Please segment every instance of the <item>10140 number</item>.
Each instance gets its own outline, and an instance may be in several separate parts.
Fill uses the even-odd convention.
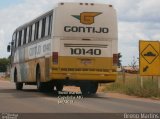
[[[102,53],[101,49],[91,49],[87,50],[82,48],[70,48],[71,54],[72,55],[88,55],[86,54],[93,55],[101,55]]]

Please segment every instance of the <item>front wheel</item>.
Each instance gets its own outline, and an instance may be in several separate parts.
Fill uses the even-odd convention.
[[[16,86],[16,90],[22,90],[23,88],[23,83],[16,82],[15,84]]]

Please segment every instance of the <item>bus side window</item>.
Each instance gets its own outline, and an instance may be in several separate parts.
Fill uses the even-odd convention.
[[[22,31],[21,41],[21,45],[20,43],[21,47],[23,45],[24,33],[24,28]]]
[[[46,19],[46,23],[45,30],[45,36],[48,36],[49,32],[49,15]]]
[[[49,30],[48,35],[51,35],[52,29],[52,19],[53,21],[52,16],[51,14],[49,17]]]
[[[39,21],[35,23],[35,40],[37,40],[39,35],[38,36],[39,30]]]
[[[45,35],[45,28],[46,22],[46,18],[43,18],[42,23],[42,30],[41,37],[42,39]]]
[[[18,46],[21,46],[21,41],[22,35],[22,31],[23,30],[19,31],[19,35],[18,42]]]
[[[32,36],[31,41],[34,41],[35,40],[35,36],[34,38],[35,34],[34,35],[35,31],[35,24],[33,24],[32,27]]]
[[[16,44],[16,47],[18,47],[18,44],[19,40],[18,42],[19,38],[19,32],[17,32]]]
[[[42,32],[42,20],[40,20],[39,23],[39,28],[38,35],[38,39],[40,39],[42,35],[41,36]]]
[[[14,43],[13,47],[14,46],[16,49],[16,44],[17,40],[16,37],[17,33],[16,31],[13,35],[12,40]]]
[[[30,42],[29,41],[29,28],[31,27],[27,27],[27,31],[26,38],[26,43]]]
[[[26,44],[26,40],[27,32],[27,27],[26,29],[25,27],[24,32],[23,44]]]
[[[29,37],[28,35],[29,39],[28,37],[28,43],[32,42],[31,41],[32,33],[32,24],[29,28]]]

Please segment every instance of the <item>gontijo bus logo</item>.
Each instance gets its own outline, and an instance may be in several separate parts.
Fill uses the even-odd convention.
[[[81,33],[92,33],[97,34],[102,33],[104,34],[109,33],[109,28],[104,26],[105,25],[100,24],[103,26],[91,26],[94,22],[95,24],[95,17],[103,13],[100,12],[84,12],[80,13],[80,15],[70,15],[73,17],[81,21],[79,22],[86,25],[80,26],[77,24],[76,26],[75,24],[73,25],[69,24],[71,25],[65,25],[64,28],[64,32]],[[97,23],[101,23],[97,20],[96,21]]]
[[[79,14],[81,15],[71,15],[74,17],[80,20],[80,23],[84,24],[89,25],[93,24],[94,22],[95,17],[103,13],[99,12],[83,12],[81,13]]]

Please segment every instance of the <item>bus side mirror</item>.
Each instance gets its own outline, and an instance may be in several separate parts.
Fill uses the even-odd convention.
[[[11,46],[9,44],[7,47],[7,52],[10,52],[11,50]]]

